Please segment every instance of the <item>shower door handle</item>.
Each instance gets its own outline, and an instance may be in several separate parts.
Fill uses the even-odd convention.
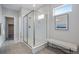
[[[28,28],[31,28],[31,26],[28,26]]]

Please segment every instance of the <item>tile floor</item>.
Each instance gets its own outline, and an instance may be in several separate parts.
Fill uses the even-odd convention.
[[[11,42],[13,41],[8,41],[7,43],[6,41],[0,49],[0,54],[32,54],[32,52],[30,48],[25,45],[25,44],[21,42],[17,43]],[[36,53],[37,54],[63,54],[65,53],[61,51],[61,50],[49,47],[47,47]]]

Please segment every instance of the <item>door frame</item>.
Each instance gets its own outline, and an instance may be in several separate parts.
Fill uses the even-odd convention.
[[[4,16],[5,24],[5,40],[7,39],[6,28],[6,27],[7,26],[7,30],[8,32],[8,25],[7,25],[6,24],[7,24],[7,20],[6,17],[12,17],[13,19],[13,23],[14,25],[15,17],[14,16]],[[14,37],[13,40],[15,40],[15,36],[14,38],[15,34],[13,37]],[[15,25],[14,27],[13,31],[14,29],[15,30]],[[15,33],[15,31],[14,30],[13,34]]]
[[[28,15],[32,12],[34,12],[34,10],[31,11],[27,14],[24,16],[23,17],[23,41],[31,47],[28,43]],[[24,41],[24,17],[26,17],[27,15],[27,42]],[[35,29],[34,31],[35,27],[34,29],[35,25],[34,23],[35,21],[33,19],[33,46],[35,46]]]
[[[28,28],[27,29],[27,39],[26,37],[27,41],[27,42],[25,42],[24,37],[24,18],[27,17],[26,21],[27,19],[27,27],[28,25],[28,16],[26,14],[23,18],[23,41],[28,44]]]

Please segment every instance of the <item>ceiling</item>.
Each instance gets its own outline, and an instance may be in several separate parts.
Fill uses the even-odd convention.
[[[33,4],[3,4],[2,6],[6,8],[7,8],[18,11],[19,10],[22,8],[33,9],[33,7],[34,9]],[[44,5],[42,4],[37,4],[36,3],[35,8],[39,8]]]

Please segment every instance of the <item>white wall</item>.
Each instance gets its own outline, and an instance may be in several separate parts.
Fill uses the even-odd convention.
[[[19,40],[19,18],[18,14],[19,16],[18,11],[11,10],[6,8],[3,8],[3,12],[4,22],[5,24],[5,17],[14,17],[14,40],[17,41]]]
[[[1,31],[0,42],[0,47],[3,42],[4,42],[5,38],[5,32],[4,34],[5,29],[4,26],[5,26],[2,13],[2,6],[0,4],[0,19],[1,27]]]
[[[78,28],[79,22],[79,5],[72,5],[72,11],[73,12],[69,13],[69,30],[67,31],[55,30],[54,20],[53,13],[53,8],[52,4],[49,8],[49,26],[48,24],[49,28],[48,26],[49,29],[48,34],[49,32],[48,40],[50,41],[54,39],[67,42],[79,45],[79,26]]]

